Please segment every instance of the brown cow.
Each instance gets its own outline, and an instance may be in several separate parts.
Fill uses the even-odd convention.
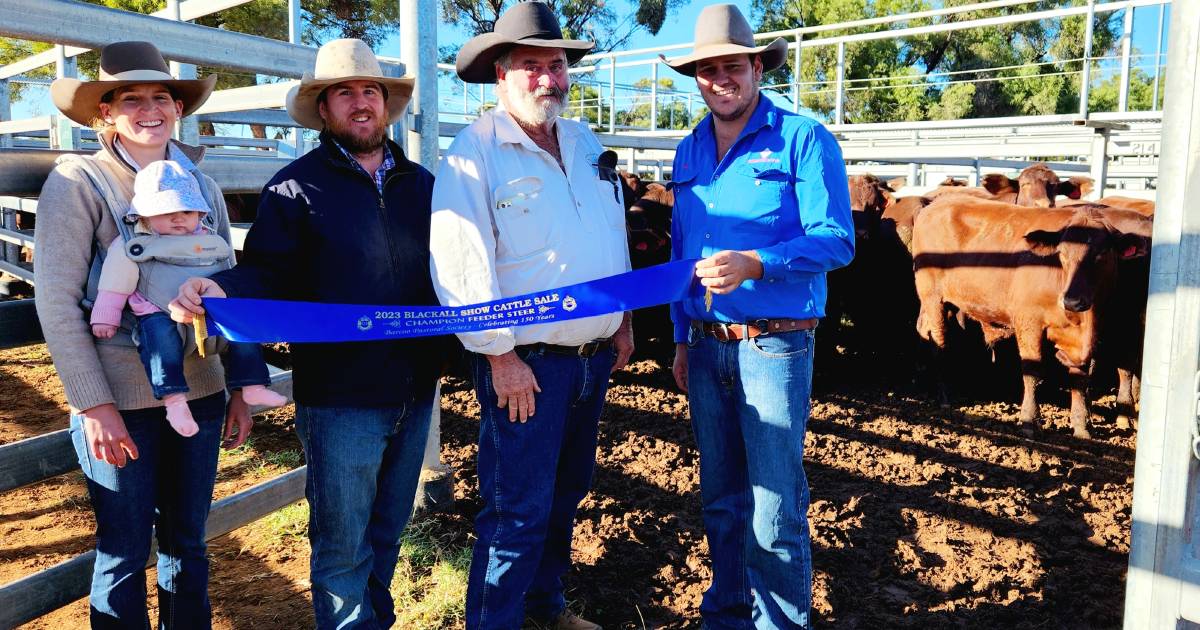
[[[971,187],[943,182],[937,189],[925,194],[927,198],[936,199],[946,195],[969,196],[1027,206],[1056,207],[1056,196],[1066,196],[1075,201],[1090,193],[1093,188],[1093,180],[1085,176],[1076,176],[1062,182],[1049,167],[1042,163],[1036,163],[1024,169],[1016,180],[1002,174],[994,173],[983,176],[981,187]]]
[[[1055,207],[1056,196],[1066,196],[1074,200],[1078,200],[1090,193],[1093,188],[1093,179],[1085,176],[1074,176],[1064,182],[1044,163],[1036,163],[1024,169],[1016,180],[1000,174],[988,174],[983,181],[983,188],[995,196],[997,200],[1024,206]]]
[[[1095,206],[1080,206],[1064,209],[1033,209],[1003,203],[949,196],[921,210],[914,226],[913,246],[916,286],[921,305],[917,325],[918,334],[944,350],[947,305],[981,324],[987,344],[1015,335],[1022,364],[1024,395],[1020,418],[1031,423],[1038,415],[1035,393],[1044,337],[1055,345],[1058,360],[1069,369],[1072,400],[1071,423],[1076,437],[1087,438],[1088,400],[1086,391],[1105,301],[1115,281],[1117,259],[1145,256],[1150,244],[1150,220],[1131,212]]]
[[[668,262],[671,255],[671,224],[674,198],[672,189],[665,183],[636,181],[622,173],[626,187],[625,191],[627,208],[626,217],[631,265],[637,269]],[[673,348],[673,330],[668,306],[660,306],[636,311],[634,315],[635,347],[650,352],[655,356],[666,356]]]
[[[914,210],[929,202],[921,197],[895,198],[893,189],[904,185],[904,178],[885,181],[872,174],[849,176],[848,183],[851,206],[856,232],[856,253],[850,264],[828,274],[825,326],[830,329],[818,339],[818,350],[827,361],[835,360],[833,353],[840,346],[861,357],[889,354],[888,359],[915,357],[920,341],[912,333],[918,304],[913,286],[912,259],[907,249]],[[853,322],[853,327],[842,328],[843,317]]]
[[[1064,206],[1092,203],[1117,208],[1135,211],[1144,216],[1153,217],[1156,207],[1155,201],[1119,196],[1106,196],[1094,202],[1080,201],[1073,201],[1064,202]]]

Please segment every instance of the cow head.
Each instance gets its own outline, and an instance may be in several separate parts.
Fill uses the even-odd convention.
[[[890,184],[871,174],[849,176],[848,181],[850,202],[857,240],[865,240],[878,230],[880,219],[885,209],[894,202],[894,190]]]
[[[956,179],[950,176],[949,176],[938,185],[940,187],[967,187],[967,181],[965,180]]]
[[[1094,182],[1090,177],[1077,176],[1063,182],[1046,164],[1038,163],[1024,169],[1016,182],[1017,194],[1015,200],[1016,205],[1035,207],[1055,207],[1056,196],[1062,195],[1077,200],[1091,192]],[[1014,180],[997,176],[1007,180],[1011,184]]]
[[[1024,235],[1030,251],[1041,256],[1057,256],[1063,272],[1063,286],[1060,295],[1060,304],[1066,311],[1083,312],[1091,309],[1100,294],[1106,290],[1114,275],[1117,260],[1144,256],[1149,252],[1152,221],[1134,212],[1114,210],[1098,206],[1079,206],[1063,227],[1057,231],[1035,230]]]
[[[624,199],[625,208],[627,212],[634,202],[645,194],[647,185],[637,174],[624,171],[618,171]]]

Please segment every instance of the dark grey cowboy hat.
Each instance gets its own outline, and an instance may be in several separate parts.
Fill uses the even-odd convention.
[[[760,55],[764,73],[785,64],[787,53],[787,42],[782,38],[777,38],[768,45],[755,47],[752,28],[734,4],[718,4],[705,7],[698,17],[694,32],[694,48],[690,54],[669,60],[660,54],[660,58],[669,66],[684,75],[695,76],[695,63],[701,60],[716,57],[737,54]]]
[[[460,50],[456,59],[456,72],[463,81],[471,83],[495,83],[494,62],[514,46],[522,45],[563,49],[569,63],[575,63],[595,46],[592,42],[564,39],[557,19],[550,7],[543,2],[529,1],[516,4],[502,14],[496,22],[493,32],[479,35],[471,39]]]
[[[49,89],[55,107],[69,118],[82,125],[89,126],[100,116],[98,104],[105,94],[122,86],[150,83],[160,83],[168,86],[183,104],[182,116],[186,116],[198,109],[211,94],[217,79],[216,75],[194,80],[180,80],[171,75],[167,64],[154,44],[141,41],[128,41],[109,44],[101,49],[98,77],[96,81],[83,81],[72,78],[61,78],[54,81]]]

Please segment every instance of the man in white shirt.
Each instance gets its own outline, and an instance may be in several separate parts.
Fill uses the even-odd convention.
[[[517,3],[499,18],[494,31],[468,41],[457,56],[457,72],[465,82],[496,83],[500,106],[485,113],[459,134],[446,154],[434,187],[430,252],[435,289],[444,305],[455,306],[488,301],[607,277],[630,270],[622,196],[613,170],[597,166],[603,147],[585,124],[560,118],[569,90],[568,66],[591,49],[592,43],[562,39],[557,19],[545,3]],[[466,606],[466,628],[517,630],[528,616],[557,628],[579,630],[600,628],[565,609],[562,578],[569,568],[573,522],[577,506],[589,490],[595,459],[597,427],[610,372],[624,367],[634,347],[629,313],[617,313],[569,321],[460,334],[459,339],[473,355],[475,386],[481,409],[478,473],[484,506],[478,515]]]

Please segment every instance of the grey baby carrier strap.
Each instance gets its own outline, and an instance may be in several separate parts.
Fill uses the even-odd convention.
[[[56,158],[56,164],[72,163],[80,168],[112,216],[119,234],[128,245],[136,236],[133,230],[133,223],[127,222],[126,217],[130,203],[116,192],[101,168],[87,157],[75,154],[66,154]],[[92,256],[84,297],[80,304],[89,314],[97,297],[100,277],[109,244],[93,239]],[[135,347],[133,332],[138,321],[128,308],[123,310],[119,329],[111,339],[95,339],[96,344],[109,344]],[[203,177],[197,177],[203,196],[211,209],[217,208],[212,191]],[[180,326],[181,334],[185,340],[185,354],[195,350],[194,337],[189,328]],[[214,233],[216,228],[215,211],[211,211],[202,217],[202,223]],[[213,344],[212,351],[216,352],[216,337],[209,337],[209,343]],[[141,285],[142,267],[139,267],[139,290]],[[175,284],[176,290],[186,277]],[[165,311],[164,305],[155,304]]]

